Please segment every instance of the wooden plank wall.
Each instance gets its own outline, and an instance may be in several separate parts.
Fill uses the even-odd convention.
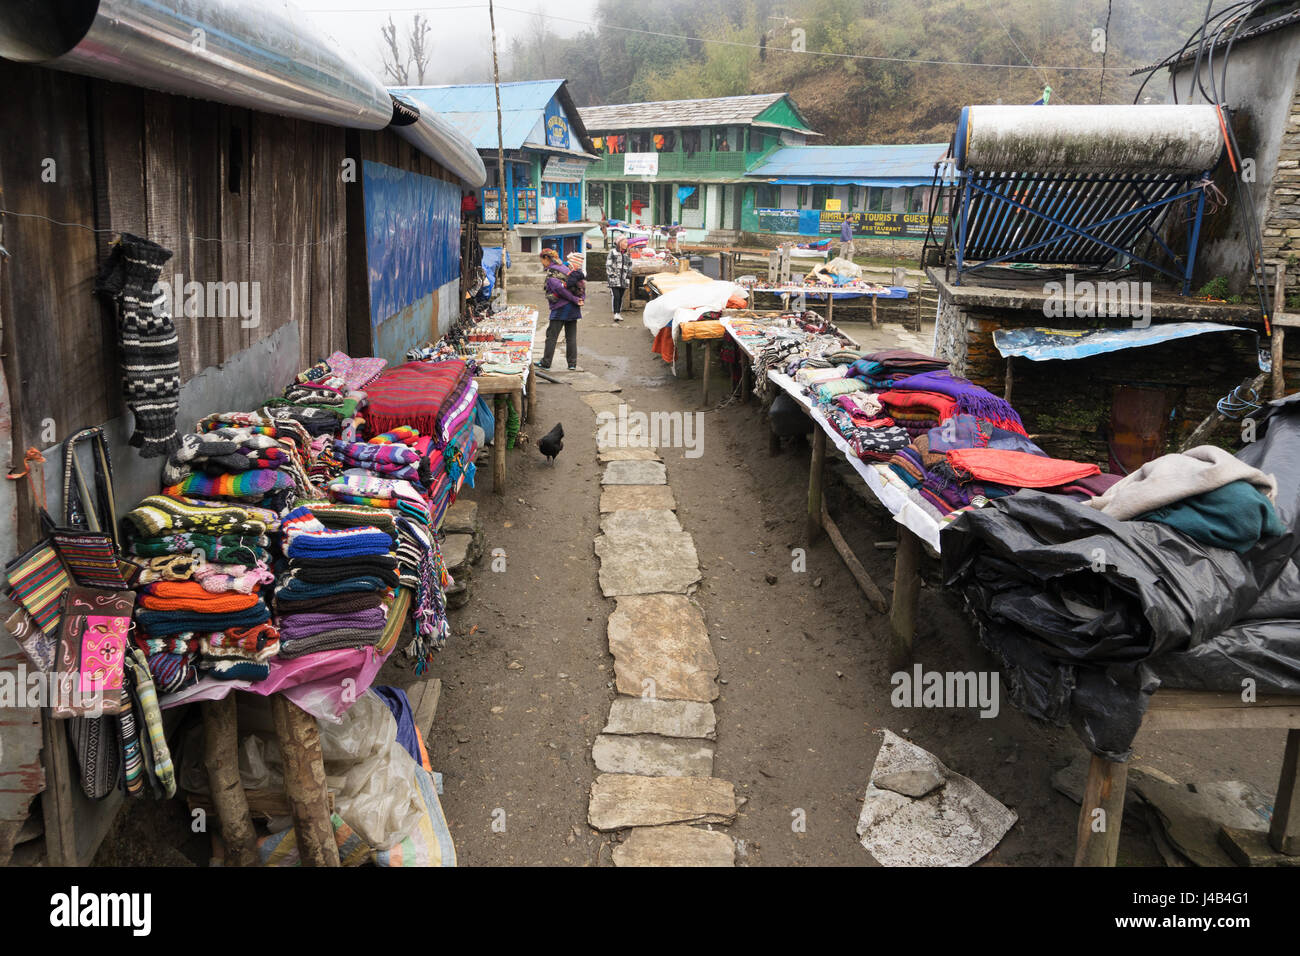
[[[92,293],[94,276],[116,232],[128,231],[157,241],[175,252],[164,275],[182,274],[186,281],[260,282],[260,323],[244,329],[239,317],[175,317],[180,342],[182,383],[204,368],[218,365],[294,320],[299,322],[299,364],[304,367],[336,348],[346,349],[346,227],[344,186],[338,173],[345,151],[345,130],[3,61],[0,80],[10,92],[3,123],[6,145],[0,153],[0,194],[5,209],[98,228],[101,232],[12,215],[3,218],[3,242],[13,256],[0,267],[0,307],[3,311],[5,361],[15,395],[16,445],[40,445],[40,421],[52,417],[58,437],[124,413],[113,315]],[[54,157],[59,179],[53,184],[40,182],[41,160]]]

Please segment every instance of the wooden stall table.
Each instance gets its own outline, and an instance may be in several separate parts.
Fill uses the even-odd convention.
[[[298,851],[303,866],[340,867],[339,853],[331,817],[333,803],[327,784],[318,724],[314,718],[279,692],[269,695],[277,740],[284,761],[284,797],[293,818]],[[258,866],[255,831],[250,810],[250,794],[243,788],[239,772],[236,688],[222,698],[200,702],[205,747],[204,764],[208,775],[211,804],[216,812],[228,866]],[[384,634],[376,648],[390,653],[409,620],[412,594],[408,588],[399,587],[390,607]],[[266,794],[257,795],[257,801],[265,800]]]
[[[1194,731],[1236,729],[1288,729],[1271,823],[1268,834],[1222,827],[1217,842],[1239,865],[1300,865],[1300,696],[1262,696],[1250,703],[1242,702],[1240,694],[1167,688],[1153,694],[1138,734],[1148,731]],[[1092,755],[1077,826],[1075,866],[1116,866],[1126,788],[1128,764],[1114,762]]]
[[[513,407],[523,421],[525,417],[523,399],[526,381],[530,407],[535,395],[535,377],[531,365],[527,374],[511,374],[487,373],[475,377],[480,396],[493,396],[493,408],[495,427],[492,451],[493,493],[504,495],[506,484],[506,454],[508,407]]]

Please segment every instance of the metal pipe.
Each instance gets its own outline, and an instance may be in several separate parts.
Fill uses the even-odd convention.
[[[392,99],[381,82],[347,55],[304,14],[285,0],[6,0],[0,8],[0,57],[251,109],[329,124],[377,130],[388,126],[393,117]]]
[[[392,130],[462,180],[469,188],[478,189],[486,183],[486,171],[481,156],[469,141],[445,121],[434,113],[421,111],[420,107],[394,95],[393,99],[404,122],[395,120]],[[408,119],[412,111],[416,114],[413,122]]]

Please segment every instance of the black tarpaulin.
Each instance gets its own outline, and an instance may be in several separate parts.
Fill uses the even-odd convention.
[[[1254,680],[1256,693],[1300,694],[1300,538],[1296,531],[1300,502],[1300,396],[1272,405],[1256,429],[1257,438],[1236,456],[1278,479],[1276,510],[1289,533],[1266,540],[1245,555],[1201,545],[1168,526],[1152,522],[1117,520],[1063,496],[1024,491],[963,515],[942,533],[944,580],[961,593],[976,618],[980,642],[999,658],[1011,702],[1036,718],[1073,726],[1091,751],[1112,760],[1126,760],[1151,694],[1161,686],[1240,692],[1246,679]]]

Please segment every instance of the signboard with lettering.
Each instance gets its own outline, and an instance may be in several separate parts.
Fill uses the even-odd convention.
[[[755,210],[758,221],[759,231],[777,233],[799,233],[799,210],[793,209],[782,209],[760,208]]]
[[[659,169],[659,154],[655,152],[641,153],[634,153],[630,152],[624,154],[624,176],[657,176]]]
[[[931,219],[927,213],[877,212],[853,212],[849,213],[828,211],[822,213],[820,219],[820,234],[839,236],[843,221],[847,217],[852,219],[855,236],[870,236],[924,239]],[[945,237],[949,221],[948,215],[934,215],[934,235],[939,238]]]
[[[564,116],[557,102],[553,98],[544,111],[544,117],[546,144],[552,147],[566,149],[570,148],[570,134],[568,121]]]

